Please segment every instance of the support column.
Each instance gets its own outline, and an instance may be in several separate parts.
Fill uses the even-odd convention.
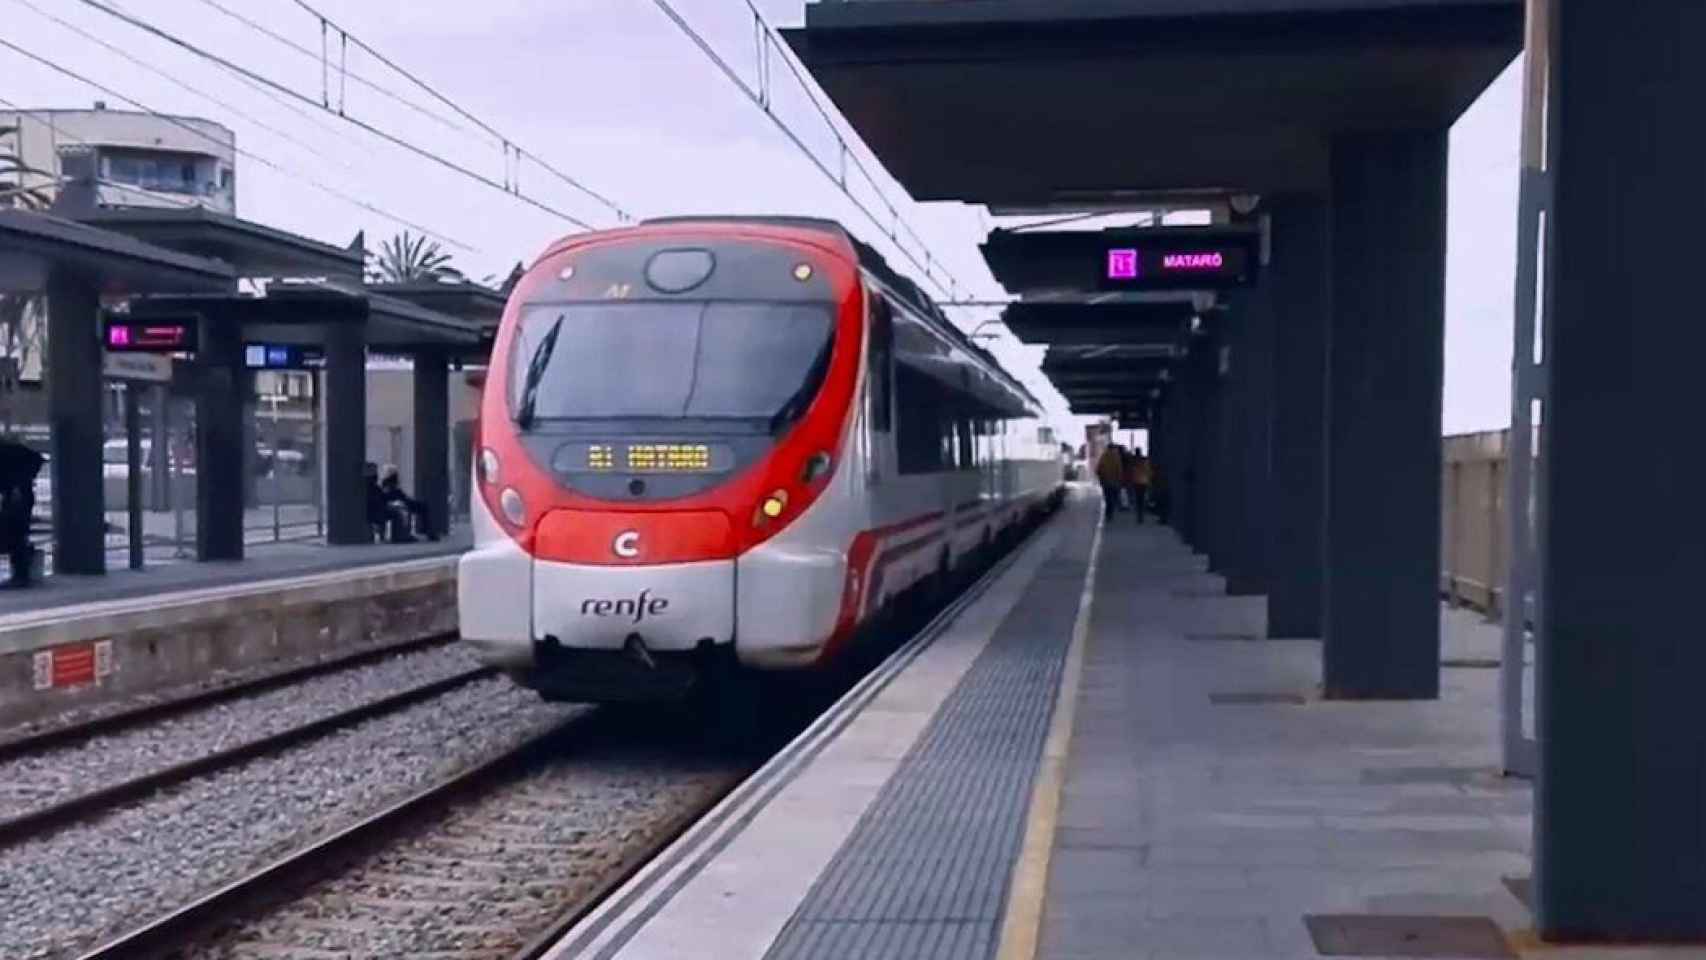
[[[1552,209],[1551,318],[1544,343],[1550,375],[1539,452],[1541,602],[1536,690],[1539,761],[1535,816],[1536,911],[1539,930],[1547,939],[1706,941],[1706,642],[1702,642],[1699,593],[1706,576],[1706,452],[1688,425],[1699,406],[1700,360],[1706,353],[1706,328],[1699,323],[1700,281],[1698,230],[1706,211],[1699,173],[1706,168],[1706,128],[1699,123],[1697,94],[1706,84],[1706,61],[1696,51],[1706,34],[1706,5],[1636,5],[1570,0],[1553,3]],[[1624,453],[1608,509],[1604,468],[1610,443]]]
[[[1325,565],[1327,376],[1328,336],[1331,313],[1331,223],[1325,197],[1276,198],[1272,206],[1272,264],[1269,270],[1275,312],[1273,418],[1270,494],[1268,498],[1269,555],[1268,629],[1273,638],[1320,638],[1323,634],[1323,598]]]
[[[1271,290],[1257,289],[1241,293],[1236,300],[1237,345],[1233,371],[1232,437],[1228,449],[1232,478],[1233,511],[1230,519],[1234,524],[1227,589],[1231,595],[1258,595],[1268,591],[1268,544],[1273,486],[1270,474],[1270,447],[1272,432],[1274,308]]]
[[[1325,607],[1324,686],[1328,697],[1352,699],[1433,699],[1439,694],[1440,443],[1443,340],[1447,134],[1446,130],[1343,136],[1332,143],[1332,318],[1329,361],[1327,580]]]
[[[99,295],[93,279],[70,273],[55,273],[48,285],[48,411],[51,434],[51,477],[53,488],[54,573],[59,574],[102,574],[106,573],[103,456],[104,433],[102,380],[103,354],[99,331]]]
[[[198,561],[240,561],[244,554],[244,472],[250,458],[244,454],[244,408],[240,392],[243,378],[242,336],[240,324],[219,318],[206,318],[202,324],[200,350],[197,358],[200,376],[196,413],[196,540]]]
[[[1218,339],[1213,333],[1202,335],[1193,341],[1187,362],[1193,398],[1190,402],[1190,421],[1187,427],[1193,436],[1188,482],[1190,490],[1190,544],[1196,553],[1211,554],[1214,543],[1213,518],[1216,472],[1217,431],[1216,400],[1218,392]]]
[[[372,535],[367,518],[363,469],[366,459],[365,345],[363,324],[352,320],[327,324],[325,338],[326,428],[325,470],[328,543],[341,545],[371,543]]]
[[[441,534],[448,531],[450,487],[449,460],[449,379],[448,358],[443,350],[423,349],[414,356],[413,388],[414,404],[414,496],[425,503],[430,531]]]

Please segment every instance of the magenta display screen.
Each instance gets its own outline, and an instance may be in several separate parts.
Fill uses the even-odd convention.
[[[1197,285],[1212,287],[1243,284],[1249,281],[1249,249],[1239,244],[1207,244],[1199,246],[1117,246],[1104,249],[1099,280],[1105,288],[1176,288]]]
[[[197,344],[197,319],[192,317],[135,319],[127,317],[109,317],[104,326],[104,347],[108,352],[123,353],[183,353],[194,352]]]

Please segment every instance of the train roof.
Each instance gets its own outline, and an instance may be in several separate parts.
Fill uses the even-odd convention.
[[[641,226],[687,224],[748,224],[820,231],[848,244],[853,250],[860,265],[879,278],[916,311],[931,319],[961,346],[988,364],[1008,381],[1009,385],[1039,407],[1041,402],[987,350],[977,343],[949,319],[938,303],[910,278],[893,269],[875,248],[861,240],[836,220],[818,217],[774,215],[686,215],[642,220]]]

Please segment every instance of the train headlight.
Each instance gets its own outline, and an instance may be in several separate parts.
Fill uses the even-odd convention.
[[[785,510],[788,500],[786,491],[782,489],[777,489],[763,499],[754,515],[754,526],[760,526],[780,516]]]
[[[497,484],[500,474],[500,464],[497,454],[490,448],[483,448],[481,452],[479,462],[481,478],[486,484]]]
[[[521,496],[513,487],[505,487],[499,497],[499,506],[505,518],[513,525],[518,527],[522,525],[526,518],[525,506]]]

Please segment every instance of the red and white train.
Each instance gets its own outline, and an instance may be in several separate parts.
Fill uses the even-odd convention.
[[[915,287],[834,222],[799,218],[676,218],[564,239],[547,250],[519,281],[506,306],[482,400],[473,513],[475,545],[459,562],[460,633],[488,661],[550,698],[596,702],[682,696],[716,663],[775,670],[822,668],[904,591],[989,552],[1012,529],[1058,503],[1064,482],[1060,446],[1037,421],[1037,400]]]

